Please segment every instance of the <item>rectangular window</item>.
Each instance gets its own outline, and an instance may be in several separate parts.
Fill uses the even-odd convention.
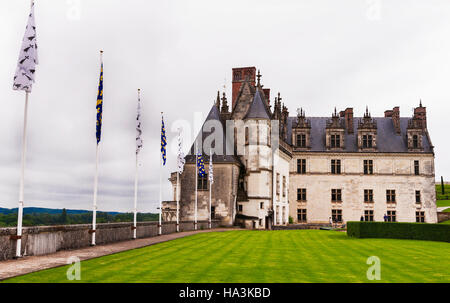
[[[297,134],[296,140],[297,138],[296,144],[297,142],[297,147],[304,148],[306,148],[306,134]]]
[[[264,202],[260,202],[260,209],[264,209]]]
[[[421,202],[421,192],[419,191],[415,191],[415,198],[416,204],[420,204]]]
[[[243,211],[243,206],[244,205],[240,204],[238,206],[238,211],[241,212]]]
[[[305,174],[306,172],[306,159],[297,159],[297,173],[301,174]]]
[[[390,222],[396,222],[396,211],[387,211],[387,221]]]
[[[363,148],[372,148],[373,146],[373,139],[372,135],[363,135]]]
[[[373,160],[364,160],[364,174],[367,175],[372,175],[373,173]]]
[[[331,173],[334,174],[341,174],[341,160],[338,160],[334,159],[332,160],[331,161]]]
[[[297,200],[300,201],[305,202],[307,199],[306,193],[306,189],[304,188],[298,188],[297,191]]]
[[[419,162],[420,161],[416,160],[414,162],[414,174],[416,175],[420,175]]]
[[[424,223],[425,221],[425,215],[424,211],[416,211],[416,222],[419,223]]]
[[[371,189],[365,189],[364,192],[364,202],[373,202],[373,190]]]
[[[332,189],[331,192],[331,201],[334,202],[342,202],[342,190],[340,189]]]
[[[213,206],[211,206],[211,219],[214,219],[215,217],[215,207]]]
[[[208,190],[208,180],[207,175],[206,173],[203,177],[199,176],[198,175],[198,180],[197,189],[200,190]]]
[[[331,145],[331,148],[340,148],[340,135],[331,135],[330,137],[331,143],[330,141]]]
[[[283,180],[282,187],[283,185],[282,190],[282,196],[285,197],[286,195],[286,176],[283,176]]]
[[[386,190],[386,202],[389,203],[395,203],[396,201],[396,197],[395,190]]]
[[[374,211],[372,210],[365,210],[364,213],[364,221],[374,221]]]
[[[280,189],[280,175],[278,172],[276,175],[276,194],[279,195]]]
[[[418,135],[413,135],[413,148],[416,149],[419,147],[419,142]]]
[[[297,216],[298,222],[306,223],[307,221],[307,210],[305,209],[298,209],[297,212]]]
[[[332,218],[333,222],[342,222],[342,210],[340,209],[333,209],[332,212]]]

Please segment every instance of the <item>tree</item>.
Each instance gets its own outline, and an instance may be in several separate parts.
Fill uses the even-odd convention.
[[[67,222],[67,212],[65,208],[64,207],[60,216],[60,223],[62,224],[66,224]]]

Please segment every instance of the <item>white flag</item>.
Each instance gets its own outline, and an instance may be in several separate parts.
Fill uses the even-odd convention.
[[[29,17],[28,22],[24,36],[17,66],[14,78],[13,89],[16,90],[23,90],[27,92],[31,92],[33,83],[35,79],[35,67],[38,63],[37,47],[36,38],[36,30],[34,14],[34,1],[31,7],[31,11]]]
[[[182,150],[182,144],[181,131],[179,131],[178,140],[178,154],[177,159],[178,171],[180,174],[183,173],[185,162],[185,158],[184,154]]]
[[[212,152],[210,152],[209,169],[209,178],[210,184],[213,184],[214,182],[213,171],[213,167]]]
[[[136,136],[136,154],[138,154],[143,145],[143,141],[141,137],[142,133],[141,124],[141,111],[140,94],[138,97],[137,113],[136,124],[136,129],[137,133]]]

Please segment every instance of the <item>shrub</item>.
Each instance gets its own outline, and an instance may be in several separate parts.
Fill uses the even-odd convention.
[[[362,238],[383,238],[406,239],[425,240],[450,242],[450,225],[442,224],[412,223],[382,222],[355,222],[348,222],[347,227],[347,235],[351,237]]]
[[[289,217],[289,224],[293,224],[294,222],[293,218],[290,216]]]

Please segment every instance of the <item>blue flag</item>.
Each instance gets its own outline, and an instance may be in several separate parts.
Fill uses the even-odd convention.
[[[96,130],[97,144],[100,142],[101,138],[102,115],[103,95],[103,62],[101,65],[101,69],[99,81],[98,92],[97,103],[96,105],[97,113]]]
[[[197,159],[198,175],[201,177],[205,177],[206,175],[205,170],[203,157],[201,153],[199,151],[197,155]]]
[[[161,134],[161,153],[163,164],[164,166],[166,163],[166,144],[167,146],[166,137],[165,128],[163,118],[162,116]]]

